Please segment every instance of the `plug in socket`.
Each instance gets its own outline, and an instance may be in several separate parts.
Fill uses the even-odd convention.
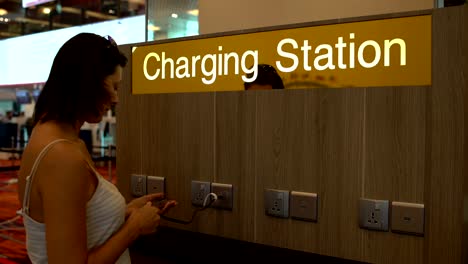
[[[359,220],[359,224],[361,228],[384,231],[388,231],[389,209],[389,200],[376,200],[361,198],[359,201],[360,209]]]
[[[212,183],[211,186],[211,192],[216,194],[219,198],[213,203],[212,207],[229,210],[232,210],[233,206],[233,188],[232,184]]]
[[[160,193],[165,193],[165,179],[164,177],[154,176],[147,176],[147,194]]]
[[[191,186],[191,200],[193,205],[198,206],[203,206],[203,203],[205,198],[211,191],[211,186],[210,182],[196,181],[192,181]],[[207,204],[210,201],[208,200]]]
[[[318,197],[316,193],[299,192],[295,191],[291,191],[290,203],[291,217],[295,219],[307,221],[311,221],[316,222],[317,220]]]
[[[265,212],[267,215],[279,217],[284,218],[289,218],[289,191],[283,190],[266,189],[264,193],[264,200]]]
[[[147,186],[146,188],[147,179],[146,175],[132,174],[131,177],[131,191],[132,195],[137,196],[142,196],[146,194]]]

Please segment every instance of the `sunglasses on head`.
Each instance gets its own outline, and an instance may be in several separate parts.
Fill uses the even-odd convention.
[[[110,46],[117,47],[117,43],[115,41],[110,35],[107,35],[103,37],[109,42],[109,46],[106,48],[112,47]]]
[[[259,63],[258,68],[266,72],[272,72],[276,73],[276,69],[272,66],[267,64],[260,64]]]

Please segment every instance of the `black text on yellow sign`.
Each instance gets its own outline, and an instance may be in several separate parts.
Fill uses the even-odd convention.
[[[410,17],[299,28],[182,41],[134,47],[132,57],[132,90],[134,94],[192,92],[228,91],[244,90],[244,82],[252,82],[258,77],[258,64],[266,64],[274,66],[282,78],[286,88],[306,88],[327,87],[331,88],[352,87],[403,86],[422,86],[431,84],[431,15]]]

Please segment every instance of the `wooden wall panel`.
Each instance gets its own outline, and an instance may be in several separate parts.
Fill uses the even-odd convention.
[[[355,226],[357,214],[358,189],[360,185],[360,174],[362,147],[363,90],[352,89],[348,90],[318,90],[309,90],[259,92],[257,102],[257,195],[257,242],[267,244],[352,259],[360,259],[359,246],[362,242]],[[306,223],[290,219],[280,219],[264,215],[263,194],[264,188],[270,188],[314,192],[319,193],[319,223]],[[350,247],[346,237],[353,237],[354,247]]]
[[[428,110],[432,117],[431,121],[428,125],[427,130],[431,134],[427,141],[428,153],[428,167],[425,185],[426,223],[425,256],[424,263],[460,263],[462,259],[462,250],[461,245],[462,241],[463,211],[463,163],[464,133],[464,114],[463,97],[464,79],[461,61],[463,50],[467,47],[462,45],[462,31],[460,26],[463,21],[463,8],[446,8],[442,10],[435,10],[433,16],[433,83],[428,103]]]
[[[319,114],[318,94],[314,92],[314,96],[305,96],[305,91],[289,91],[277,90],[275,91],[251,91],[257,95],[257,121],[256,144],[256,174],[257,184],[255,192],[256,200],[255,206],[256,210],[256,242],[275,246],[291,248],[294,244],[299,245],[300,249],[317,251],[319,245],[315,243],[309,243],[305,242],[318,239],[317,223],[298,223],[288,219],[276,218],[265,215],[264,202],[264,189],[268,188],[286,190],[294,190],[312,192],[318,192],[319,188],[318,144],[311,144],[314,140],[318,141],[318,118],[313,118]],[[305,107],[311,110],[308,122],[313,124],[305,128]],[[292,234],[295,225],[300,225],[303,229],[299,232]],[[304,184],[299,186],[300,181]]]
[[[366,90],[365,145],[365,156],[363,180],[364,184],[362,196],[367,198],[374,199],[415,203],[424,203],[424,196],[426,125],[426,96],[430,87],[402,87],[388,88],[370,88]],[[373,263],[404,263],[409,260],[413,263],[423,263],[423,237],[400,235],[394,233],[369,231],[363,230],[365,237],[365,259]]]
[[[141,160],[141,156],[136,154],[142,153],[140,141],[141,136],[140,133],[142,125],[142,117],[140,109],[141,101],[143,97],[131,96],[131,71],[127,67],[123,72],[121,85],[118,91],[119,101],[116,108],[116,155],[117,159],[116,163],[117,169],[117,186],[128,201],[132,198],[130,188],[130,175],[133,173],[142,173]],[[125,46],[120,49],[129,59],[131,55],[131,46]]]
[[[254,205],[255,197],[255,185],[256,181],[255,168],[256,112],[256,98],[255,93],[233,92],[223,92],[215,94],[216,116],[215,122],[216,132],[216,145],[215,149],[216,157],[216,172],[214,176],[214,182],[233,184],[234,190],[234,206],[232,211],[220,210],[216,211],[217,233],[229,238],[233,238],[253,242],[255,238],[255,214],[257,211]]]
[[[362,184],[363,138],[365,94],[366,90],[358,88],[348,89],[326,89],[322,91],[320,114],[320,142],[321,146],[320,155],[322,199],[322,220],[320,224],[320,237],[316,242],[320,241],[320,253],[327,255],[336,256],[349,259],[362,259],[363,236],[358,227],[358,201]]]
[[[283,132],[287,140],[283,146],[286,151],[287,156],[285,169],[290,185],[290,191],[312,192],[319,194],[318,209],[318,219],[317,223],[312,223],[296,220],[292,220],[288,228],[287,233],[291,234],[289,241],[289,247],[295,249],[311,252],[320,252],[320,243],[317,242],[320,236],[320,224],[322,220],[322,196],[321,185],[323,180],[321,176],[320,165],[320,110],[321,106],[320,101],[321,91],[318,89],[308,92],[302,91],[293,91],[292,97],[288,98],[289,111],[289,116],[283,116],[287,120],[283,129],[290,127],[294,129],[289,131],[287,129]],[[263,205],[258,211],[263,212]]]
[[[464,132],[465,130],[464,137],[464,153],[465,159],[463,172],[464,184],[464,190],[463,207],[464,213],[463,219],[464,223],[463,232],[464,232],[462,248],[463,249],[463,259],[462,263],[468,263],[468,132],[466,132],[468,121],[468,58],[468,5],[465,5],[463,15],[463,21],[461,25],[460,25],[462,33],[462,50],[463,54],[461,63],[462,63],[461,69],[463,70],[464,82]]]
[[[139,109],[143,110],[141,131],[142,167],[144,174],[161,176],[166,177],[168,198],[178,199],[179,206],[171,210],[170,217],[187,220],[190,218],[194,209],[191,204],[191,180],[213,181],[214,171],[214,95],[206,93],[180,94],[179,95],[171,94],[145,96]],[[188,226],[178,224],[166,223],[170,226],[208,233],[213,233],[216,229],[211,219],[212,211],[204,211],[199,213],[192,224]]]
[[[165,225],[182,229],[349,259],[378,263],[459,263],[467,261],[468,231],[468,208],[463,215],[463,208],[468,206],[468,178],[466,172],[468,161],[468,137],[464,127],[468,122],[467,50],[468,6],[435,10],[433,16],[433,87],[397,87],[291,90],[151,95],[131,95],[131,65],[125,70],[117,114],[117,168],[119,189],[129,199],[130,173],[140,173],[167,177],[168,197],[179,199],[180,205],[170,213],[172,217],[188,219],[193,209],[190,202],[190,180],[201,180],[234,184],[235,190],[234,211],[207,210],[201,213],[192,225],[185,226],[164,222]],[[364,230],[358,227],[358,201],[360,197],[426,204],[425,237],[420,237]],[[263,196],[265,188],[316,192],[319,196],[319,221],[315,223],[265,216]],[[130,46],[124,46],[124,51],[130,55]]]

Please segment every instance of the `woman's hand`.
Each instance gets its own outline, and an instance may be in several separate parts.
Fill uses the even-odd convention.
[[[139,208],[134,208],[130,214],[128,218],[127,223],[132,226],[132,229],[136,231],[140,235],[144,235],[149,234],[155,232],[157,227],[159,226],[160,220],[160,214],[159,216],[160,209],[156,207],[152,206],[152,202],[148,201],[146,204]]]
[[[178,204],[177,201],[173,200],[162,200],[164,201],[160,201],[157,206],[160,210],[158,213],[161,215],[165,214],[170,209]]]
[[[153,194],[150,194],[137,198],[133,200],[129,203],[127,205],[126,213],[126,217],[127,217],[136,209],[143,207],[146,203],[155,201],[156,200],[160,200],[160,201],[157,205],[158,209],[160,209],[159,213],[160,215],[164,214],[171,208],[177,205],[177,202],[173,200],[168,200],[170,201],[163,200],[164,198],[164,194],[162,193],[157,193]]]
[[[134,199],[127,204],[126,211],[126,217],[127,217],[134,211],[132,210],[138,209],[144,206],[147,202],[151,202],[155,200],[161,200],[164,198],[164,194],[162,193],[153,193],[155,194],[150,194]]]

